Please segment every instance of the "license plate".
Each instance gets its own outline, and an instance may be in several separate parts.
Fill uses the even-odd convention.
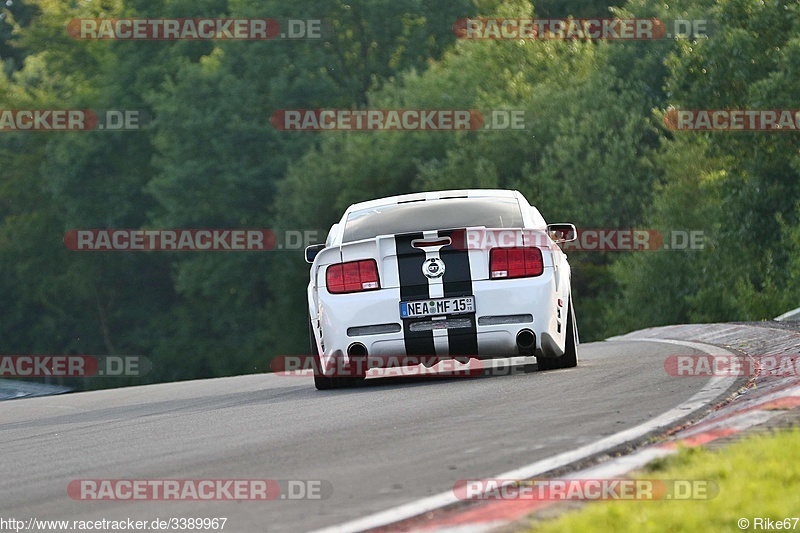
[[[404,302],[400,302],[400,312],[401,318],[412,318],[458,314],[471,313],[475,312],[474,300],[473,296],[443,298]]]

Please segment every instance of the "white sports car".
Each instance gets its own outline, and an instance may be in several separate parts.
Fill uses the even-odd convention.
[[[325,243],[306,248],[306,260],[311,263],[308,302],[316,388],[327,389],[351,385],[364,378],[367,369],[378,365],[388,356],[407,358],[408,364],[420,363],[420,357],[465,360],[523,355],[536,356],[539,370],[573,367],[577,364],[578,335],[571,295],[571,272],[566,256],[556,244],[576,239],[573,224],[547,224],[539,212],[517,191],[479,189],[430,192],[391,197],[350,205],[339,222],[332,226]]]

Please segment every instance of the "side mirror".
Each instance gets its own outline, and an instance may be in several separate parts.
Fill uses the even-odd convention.
[[[548,234],[550,237],[556,244],[573,241],[577,239],[577,231],[575,225],[568,223],[557,223],[555,224],[548,224],[547,227]]]
[[[305,248],[305,259],[307,263],[313,263],[315,258],[319,252],[325,248],[325,244],[314,244],[316,245],[311,245]]]

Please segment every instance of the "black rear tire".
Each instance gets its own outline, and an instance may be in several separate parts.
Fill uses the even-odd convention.
[[[577,366],[577,333],[576,322],[574,316],[574,310],[570,299],[567,311],[567,333],[565,343],[565,352],[560,357],[552,358],[538,357],[537,362],[538,370],[542,371],[567,368],[572,368]]]
[[[337,378],[326,377],[321,375],[315,370],[314,376],[314,380],[315,386],[317,390],[329,390],[333,389],[338,388]]]
[[[308,324],[310,351],[314,360],[313,370],[314,374],[314,382],[317,390],[327,390],[337,388],[336,380],[337,379],[325,376],[321,372],[321,360],[318,351],[316,341],[310,316],[309,315]]]
[[[309,329],[309,338],[311,354],[314,358],[314,382],[317,390],[328,390],[355,386],[364,381],[365,377],[361,375],[332,377],[326,376],[322,373],[322,363],[320,355],[318,351],[315,337],[310,317],[308,323]]]
[[[565,352],[561,357],[556,360],[560,362],[559,368],[572,368],[577,366],[577,329],[574,314],[574,309],[570,301],[568,310],[567,335],[565,346]]]

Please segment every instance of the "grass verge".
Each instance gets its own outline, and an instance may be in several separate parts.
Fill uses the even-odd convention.
[[[752,436],[717,451],[709,451],[703,448],[683,448],[677,455],[653,462],[633,477],[647,479],[682,480],[710,480],[717,484],[720,492],[711,500],[607,501],[590,504],[577,511],[567,513],[554,520],[535,522],[531,526],[536,533],[599,531],[630,531],[645,532],[684,531],[746,531],[764,530],[768,527],[756,527],[756,518],[768,518],[772,520],[800,517],[800,428],[795,428],[776,433]],[[778,527],[800,532],[800,522],[792,520]],[[749,522],[748,527],[740,528],[737,521],[745,517]]]

